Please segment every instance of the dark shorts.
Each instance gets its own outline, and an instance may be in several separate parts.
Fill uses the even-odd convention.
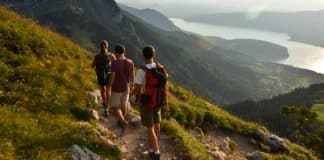
[[[161,122],[161,107],[157,107],[153,109],[152,109],[148,107],[141,107],[140,113],[141,117],[141,121],[144,126],[148,127],[152,127],[153,125]]]
[[[97,81],[100,86],[107,86],[108,84],[109,79],[108,78],[98,77],[97,76]]]

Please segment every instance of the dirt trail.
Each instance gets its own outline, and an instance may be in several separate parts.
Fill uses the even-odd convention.
[[[223,130],[218,128],[211,128],[205,133],[194,131],[188,131],[196,138],[201,141],[205,145],[211,156],[213,156],[215,160],[219,159],[222,160],[246,160],[246,155],[257,150],[253,145],[249,143],[249,138],[232,132]],[[130,111],[131,119],[135,117],[136,121],[131,121],[127,129],[127,133],[123,136],[121,136],[121,129],[117,123],[117,118],[113,114],[109,114],[107,118],[103,118],[103,110],[99,111],[100,120],[104,127],[111,131],[115,134],[117,138],[116,143],[120,148],[122,152],[122,160],[141,160],[148,159],[148,149],[149,151],[148,135],[145,127],[140,124],[140,120],[138,116]],[[159,139],[161,155],[161,160],[184,160],[181,150],[172,144],[170,139],[165,134],[161,133],[160,139]],[[222,145],[226,144],[226,139],[230,139],[230,141],[235,142],[236,146],[233,152],[227,152],[222,149]],[[221,158],[215,158],[215,151],[219,151],[227,154]],[[96,96],[98,97],[97,103],[101,104],[100,96]],[[96,91],[95,94],[100,95],[99,91]],[[228,147],[228,141],[227,143],[227,149]]]
[[[107,119],[101,117],[103,123],[106,128],[112,131],[116,134],[117,138],[117,143],[118,145],[121,149],[123,157],[121,158],[128,160],[139,160],[148,159],[148,149],[150,148],[148,142],[146,128],[140,125],[141,124],[133,125],[135,124],[130,124],[127,129],[127,133],[123,136],[121,136],[121,128],[117,126],[119,125],[117,123],[117,119],[114,115],[110,114]],[[178,149],[173,145],[172,144],[170,140],[166,135],[162,133],[159,140],[160,144],[161,160],[181,160],[179,153],[180,153]]]
[[[205,144],[206,148],[211,155],[213,155],[212,153],[216,151],[220,151],[226,154],[226,156],[224,156],[224,160],[246,160],[246,157],[248,153],[252,153],[256,151],[257,151],[257,149],[254,145],[249,142],[250,138],[237,134],[232,132],[217,128],[212,128],[214,129],[209,129],[205,134],[204,132],[203,137],[200,132],[194,131],[193,130],[192,135],[198,139],[203,143]],[[226,148],[230,149],[228,148],[229,142],[226,140],[229,140],[235,143],[235,147],[233,151],[231,152],[226,152]]]

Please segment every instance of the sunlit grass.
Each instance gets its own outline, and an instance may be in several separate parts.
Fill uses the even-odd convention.
[[[87,147],[102,156],[111,159],[120,159],[120,153],[117,149],[107,145],[99,138],[96,132],[95,126],[90,113],[89,102],[85,92],[91,90],[95,90],[95,83],[94,74],[90,66],[92,56],[90,53],[76,45],[66,38],[39,26],[30,20],[25,19],[2,7],[0,7],[0,106],[0,159],[36,159],[63,160],[71,158],[71,154],[68,149],[74,144]]]
[[[312,107],[312,111],[316,112],[318,116],[318,118],[324,122],[324,104],[316,104]]]

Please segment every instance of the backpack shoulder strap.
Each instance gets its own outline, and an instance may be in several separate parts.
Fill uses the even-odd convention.
[[[158,61],[156,64],[158,69],[164,69],[163,65],[161,65]]]
[[[161,72],[162,72],[163,75],[166,79],[168,76],[168,74],[166,70],[163,65],[157,62],[156,65],[157,63],[157,69]]]
[[[140,68],[141,69],[146,72],[147,70],[148,72],[148,68],[144,65],[146,64],[142,64]]]

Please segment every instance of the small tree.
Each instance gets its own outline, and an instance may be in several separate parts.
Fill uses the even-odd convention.
[[[303,129],[313,123],[317,120],[317,114],[309,109],[305,107],[289,106],[285,106],[281,108],[281,114],[282,114],[290,120],[292,121],[293,126],[292,126],[294,131],[292,134],[292,136],[298,139],[301,134],[302,129]]]

